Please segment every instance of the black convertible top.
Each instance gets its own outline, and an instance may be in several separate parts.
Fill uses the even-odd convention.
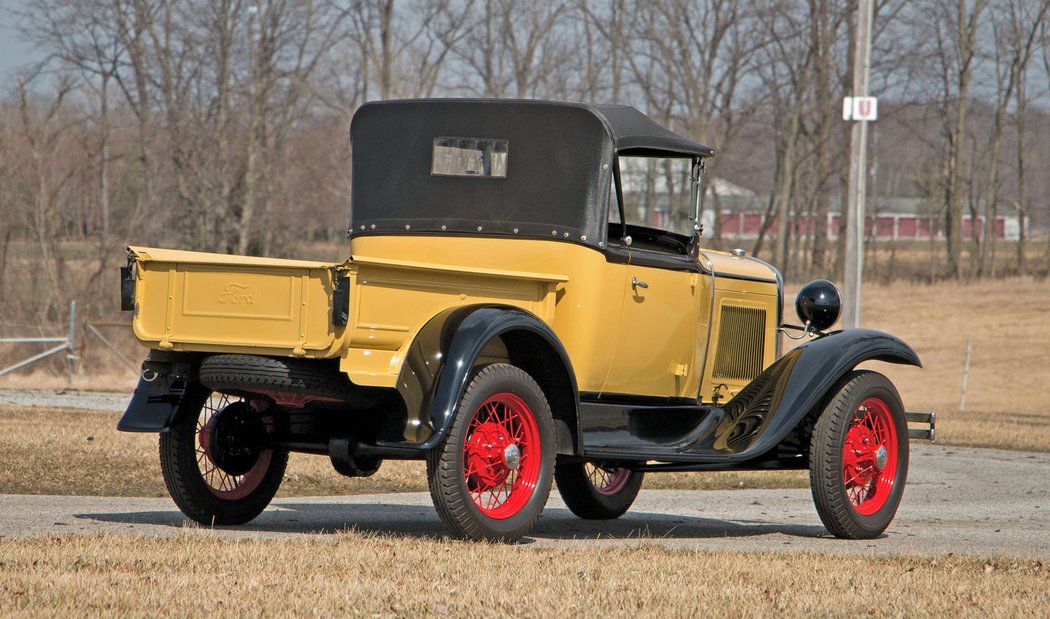
[[[706,157],[714,155],[713,149],[683,137],[665,128],[632,107],[621,105],[596,104],[583,106],[605,120],[614,141],[617,151],[630,151],[634,154],[658,154],[665,155],[670,152]]]
[[[629,106],[512,100],[421,99],[367,103],[359,108],[351,124],[353,157],[350,235],[452,233],[553,238],[592,245],[604,244],[610,185],[616,152],[644,155],[703,157],[714,155],[712,149],[671,132]],[[449,174],[434,163],[437,154],[451,151],[482,159],[481,151],[488,149],[484,164],[466,174]]]

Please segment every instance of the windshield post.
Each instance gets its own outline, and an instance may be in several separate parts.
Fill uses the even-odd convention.
[[[692,213],[690,219],[693,223],[693,228],[692,237],[696,237],[702,234],[701,215],[702,215],[701,206],[700,175],[704,172],[705,165],[702,158],[698,157],[694,157],[690,177],[690,184]]]

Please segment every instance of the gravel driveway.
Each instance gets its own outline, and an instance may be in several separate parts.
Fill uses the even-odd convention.
[[[612,546],[636,543],[639,538],[674,549],[795,552],[878,555],[951,553],[996,556],[1050,558],[1050,454],[933,445],[913,442],[908,487],[896,519],[882,539],[867,541],[846,541],[830,538],[820,523],[808,490],[643,491],[629,513],[614,522],[592,522],[575,519],[553,491],[546,510],[526,541],[541,546]],[[249,526],[215,529],[191,527],[200,534],[237,538],[291,538],[332,534],[351,529],[411,537],[438,537],[446,534],[425,493],[279,499]],[[0,536],[110,532],[169,535],[187,531],[182,515],[169,499],[0,495]],[[99,394],[0,391],[0,403],[79,407],[107,410],[121,410],[129,397],[125,394]]]
[[[0,389],[0,405],[7,405],[25,407],[31,406],[109,411],[123,411],[131,399],[131,393],[98,392],[67,390],[22,390]]]

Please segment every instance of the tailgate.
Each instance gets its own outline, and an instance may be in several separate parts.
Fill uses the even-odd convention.
[[[134,262],[134,333],[149,348],[219,352],[238,352],[273,355],[323,357],[337,356],[336,332],[331,320],[334,264],[308,261],[284,260],[138,247],[128,247],[128,254]]]

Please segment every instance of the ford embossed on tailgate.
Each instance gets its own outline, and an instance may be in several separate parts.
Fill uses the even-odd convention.
[[[132,247],[127,250],[136,263],[134,333],[145,345],[162,349],[210,351],[253,352],[264,354],[320,357],[335,356],[336,334],[328,310],[332,293],[332,264],[307,261],[269,259],[150,248]]]

